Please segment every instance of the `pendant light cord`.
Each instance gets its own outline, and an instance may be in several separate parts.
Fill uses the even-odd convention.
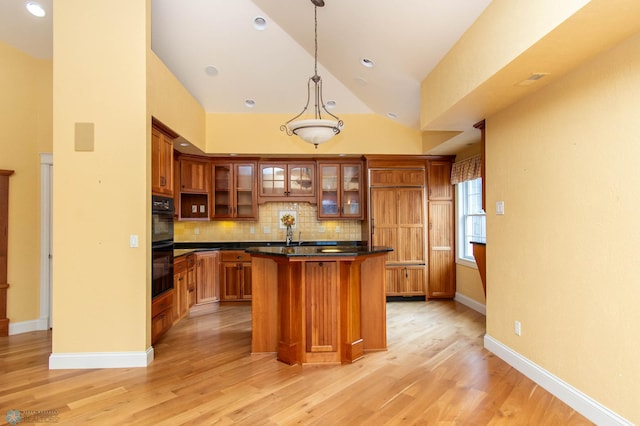
[[[317,70],[317,66],[318,48],[318,44],[317,29],[318,25],[317,16],[317,6],[314,6],[314,12],[315,32],[315,36],[314,40],[315,44],[314,59],[315,57],[314,68],[315,76],[317,76],[318,75]]]

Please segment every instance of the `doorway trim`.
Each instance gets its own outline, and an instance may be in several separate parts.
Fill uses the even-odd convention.
[[[40,317],[38,329],[42,330],[46,330],[52,327],[52,269],[51,265],[52,247],[52,189],[53,167],[53,154],[49,153],[40,153],[41,185],[41,190],[40,205],[41,203],[40,234]]]

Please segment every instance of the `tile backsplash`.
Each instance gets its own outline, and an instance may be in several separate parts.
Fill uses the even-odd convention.
[[[317,206],[307,203],[279,203],[273,202],[259,205],[259,220],[251,221],[174,221],[174,241],[179,242],[206,242],[267,241],[285,241],[286,228],[280,223],[280,217],[285,213],[291,213],[297,218],[293,227],[294,241],[361,241],[361,220],[350,220],[318,221],[317,216]]]

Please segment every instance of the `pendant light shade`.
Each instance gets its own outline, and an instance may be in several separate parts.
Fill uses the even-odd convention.
[[[311,0],[314,5],[315,37],[314,72],[314,76],[310,77],[308,81],[307,102],[301,112],[284,124],[280,126],[280,130],[285,132],[290,136],[295,135],[316,147],[320,144],[326,142],[336,135],[340,133],[343,123],[339,118],[327,110],[322,97],[322,81],[317,72],[317,53],[318,49],[317,34],[317,7],[324,6],[324,0]],[[314,95],[314,118],[301,118],[308,109],[312,91]]]

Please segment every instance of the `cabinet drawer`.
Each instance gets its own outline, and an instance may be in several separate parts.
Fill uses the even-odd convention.
[[[159,296],[152,301],[152,317],[154,317],[166,310],[173,308],[173,290],[171,290]]]
[[[183,256],[175,259],[174,264],[174,275],[176,275],[187,270],[187,262],[186,258]]]
[[[221,262],[251,262],[251,255],[243,251],[221,251]]]

